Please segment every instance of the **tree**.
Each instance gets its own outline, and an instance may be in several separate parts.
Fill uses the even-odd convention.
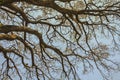
[[[20,80],[26,80],[24,79],[33,80],[61,80],[62,78],[68,80],[79,80],[80,78],[79,70],[82,70],[84,74],[92,69],[97,68],[105,80],[109,78],[104,76],[105,71],[109,72],[112,70],[118,69],[119,66],[118,63],[110,59],[111,54],[116,53],[120,51],[120,42],[119,44],[120,28],[119,24],[120,22],[120,1],[104,0],[105,1],[99,0],[0,0],[0,17],[2,25],[0,25],[0,50],[1,60],[0,65],[3,67],[0,67],[0,79],[4,80],[7,79],[14,80],[17,78]]]

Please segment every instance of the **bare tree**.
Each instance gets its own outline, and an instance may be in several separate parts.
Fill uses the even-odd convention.
[[[0,17],[1,21],[0,30],[0,62],[0,79],[3,80],[9,79],[12,80],[18,79],[16,80],[59,80],[63,79],[70,80],[80,80],[80,74],[79,70],[81,70],[84,74],[92,69],[97,68],[105,80],[109,79],[105,75],[105,71],[109,72],[112,70],[118,69],[118,64],[110,59],[111,54],[116,53],[120,50],[120,36],[120,4],[119,0],[114,1],[110,0],[0,0]]]

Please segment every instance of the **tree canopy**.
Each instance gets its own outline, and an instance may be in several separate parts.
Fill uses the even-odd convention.
[[[66,80],[81,80],[80,71],[86,73],[96,68],[104,79],[109,79],[105,75],[112,70],[118,70],[120,65],[111,58],[120,51],[120,1],[118,0],[61,0],[0,0],[0,22],[1,20],[0,29],[0,68],[0,79],[3,80],[16,80],[14,79],[23,80]]]

